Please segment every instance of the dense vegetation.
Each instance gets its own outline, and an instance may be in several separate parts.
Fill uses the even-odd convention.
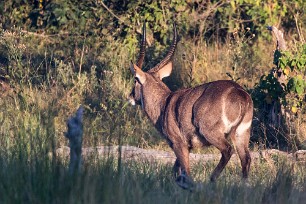
[[[54,0],[50,1],[21,0],[0,2],[0,9],[4,11],[0,21],[2,25],[0,47],[0,76],[22,100],[23,107],[27,109],[32,106],[37,106],[36,111],[46,113],[46,107],[56,116],[55,130],[64,130],[64,122],[67,115],[77,108],[79,104],[84,104],[88,114],[85,121],[92,126],[85,135],[99,143],[117,143],[118,135],[123,136],[122,142],[145,147],[160,144],[159,137],[137,108],[136,111],[126,104],[126,97],[130,89],[131,75],[128,69],[128,62],[136,58],[142,23],[147,22],[148,38],[148,49],[145,61],[145,69],[152,67],[163,57],[171,37],[173,18],[178,26],[180,41],[175,58],[175,69],[171,77],[165,80],[172,91],[182,87],[190,87],[201,83],[219,79],[233,79],[246,87],[252,95],[256,106],[256,113],[252,137],[253,144],[267,145],[271,147],[295,149],[305,146],[305,64],[306,49],[303,35],[305,27],[305,5],[304,1],[231,1],[183,1],[177,0],[168,2],[164,1],[87,1],[83,2]],[[288,50],[278,61],[273,63],[275,43],[270,32],[266,30],[266,25],[274,25],[285,30],[285,38],[288,43]],[[268,73],[273,67],[280,69],[287,75],[284,85],[276,83],[277,77],[272,72]],[[271,114],[271,104],[285,107],[286,113],[276,113],[281,123],[277,123]],[[64,144],[59,138],[57,145]],[[32,100],[37,96],[42,100]],[[91,139],[86,143],[92,143]]]
[[[306,148],[306,111],[305,107],[306,79],[306,47],[305,43],[306,19],[306,2],[302,0],[268,0],[202,1],[198,0],[144,1],[111,0],[107,1],[43,0],[0,1],[0,202],[28,202],[32,203],[53,202],[128,202],[137,203],[154,199],[171,203],[208,202],[275,202],[281,201],[299,204],[305,197],[305,168],[275,161],[273,168],[264,162],[253,165],[249,184],[241,183],[239,175],[240,167],[229,167],[222,177],[220,183],[210,184],[207,178],[212,169],[211,163],[193,169],[195,178],[204,183],[201,193],[189,194],[176,187],[170,175],[170,167],[152,164],[124,164],[118,169],[117,161],[110,159],[99,161],[93,159],[85,162],[83,171],[78,179],[71,179],[66,172],[66,162],[48,155],[57,148],[68,144],[63,135],[68,117],[82,104],[85,108],[84,125],[84,146],[126,144],[146,148],[168,149],[167,146],[139,108],[131,107],[126,100],[133,80],[128,68],[129,61],[136,60],[142,24],[146,20],[148,44],[144,69],[148,69],[158,63],[164,56],[172,35],[172,21],[177,23],[180,41],[174,57],[174,69],[172,75],[164,81],[173,90],[219,79],[232,79],[245,87],[253,98],[255,105],[251,147],[255,150],[269,147],[281,148],[289,151]],[[275,53],[276,42],[266,25],[273,25],[283,30],[288,50]],[[279,75],[284,77],[283,81],[279,81]]]
[[[200,183],[199,190],[193,192],[185,191],[176,185],[171,174],[171,167],[154,163],[145,162],[141,163],[132,162],[128,163],[123,163],[120,170],[117,169],[117,161],[112,159],[104,160],[98,160],[94,158],[85,162],[84,166],[86,170],[82,171],[78,176],[72,176],[66,172],[66,164],[59,161],[54,163],[47,157],[43,156],[26,162],[19,154],[14,156],[10,156],[11,160],[7,160],[2,156],[0,161],[1,163],[0,176],[1,180],[0,185],[0,202],[3,203],[145,203],[239,203],[304,203],[306,194],[305,189],[306,178],[305,171],[305,166],[294,165],[292,166],[283,162],[282,159],[277,159],[272,163],[262,162],[252,165],[252,173],[247,183],[242,181],[239,173],[241,170],[239,165],[235,165],[228,166],[218,182],[212,184],[208,179],[216,163],[199,164],[194,166],[193,177]]]

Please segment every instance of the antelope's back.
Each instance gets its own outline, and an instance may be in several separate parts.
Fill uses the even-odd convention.
[[[253,104],[252,100],[250,96],[241,86],[236,83],[232,81],[226,80],[222,80],[218,81],[212,82],[205,88],[205,90],[195,103],[193,108],[194,118],[194,123],[197,124],[203,119],[208,127],[217,123],[225,118],[230,122],[234,121],[238,118],[242,118],[246,112],[253,112]]]
[[[193,136],[200,124],[205,124],[206,128],[214,128],[219,123],[224,123],[224,118],[226,118],[230,123],[243,117],[247,111],[252,118],[253,108],[253,104],[250,96],[241,86],[234,82],[229,80],[220,80],[200,85],[193,88],[185,89],[172,93],[168,100],[164,115],[164,128],[168,131],[177,131],[189,137],[188,135]]]

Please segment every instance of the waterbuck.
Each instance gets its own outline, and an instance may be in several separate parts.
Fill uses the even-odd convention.
[[[136,64],[131,63],[130,69],[135,79],[135,83],[129,98],[130,103],[140,105],[150,120],[161,134],[165,137],[168,143],[173,150],[177,158],[173,168],[177,184],[184,188],[192,188],[193,184],[190,175],[189,153],[192,148],[212,145],[219,149],[222,155],[221,159],[211,176],[211,181],[215,181],[218,177],[232,156],[234,149],[228,140],[230,138],[238,154],[241,161],[243,178],[247,178],[250,167],[251,159],[248,147],[249,143],[251,126],[253,114],[253,103],[251,97],[241,86],[234,82],[229,80],[221,80],[203,84],[192,88],[183,89],[173,92],[163,83],[162,79],[170,75],[173,67],[172,58],[176,48],[177,42],[177,31],[174,23],[174,31],[172,43],[166,57],[154,67],[150,69],[146,72],[141,69],[144,59],[146,43],[146,37],[145,24],[143,27],[143,32],[139,57]]]

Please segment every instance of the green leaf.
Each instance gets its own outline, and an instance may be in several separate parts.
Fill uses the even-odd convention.
[[[291,67],[291,71],[293,71],[293,70],[296,65],[296,59],[293,59],[291,62],[290,69]]]
[[[234,11],[236,8],[235,1],[230,1],[231,6],[233,9]]]
[[[53,13],[57,19],[65,14],[65,12],[60,8],[55,8],[53,12]]]
[[[295,88],[298,95],[302,95],[304,93],[305,85],[304,87],[304,82],[303,78],[302,78],[299,76],[298,75],[297,81],[296,88]]]
[[[155,12],[154,15],[155,13],[155,17],[157,21],[162,19],[163,17],[161,12]]]
[[[295,91],[296,83],[296,79],[295,78],[291,78],[288,82],[287,87],[289,91]]]
[[[62,24],[66,24],[68,20],[66,16],[62,16],[64,17],[60,18],[59,23]]]
[[[304,87],[300,86],[296,86],[296,89],[295,87],[296,92],[298,95],[302,95],[304,92]]]

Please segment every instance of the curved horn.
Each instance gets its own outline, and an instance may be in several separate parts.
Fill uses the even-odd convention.
[[[136,65],[140,68],[142,68],[143,63],[145,55],[146,43],[146,24],[144,21],[142,32],[142,38],[140,47],[140,51],[139,56],[138,56]]]
[[[171,59],[175,51],[177,43],[177,32],[176,25],[177,24],[173,23],[173,31],[174,33],[172,43],[170,49],[167,54],[165,58],[154,67],[153,68],[148,71],[150,72],[156,72],[171,61]]]

